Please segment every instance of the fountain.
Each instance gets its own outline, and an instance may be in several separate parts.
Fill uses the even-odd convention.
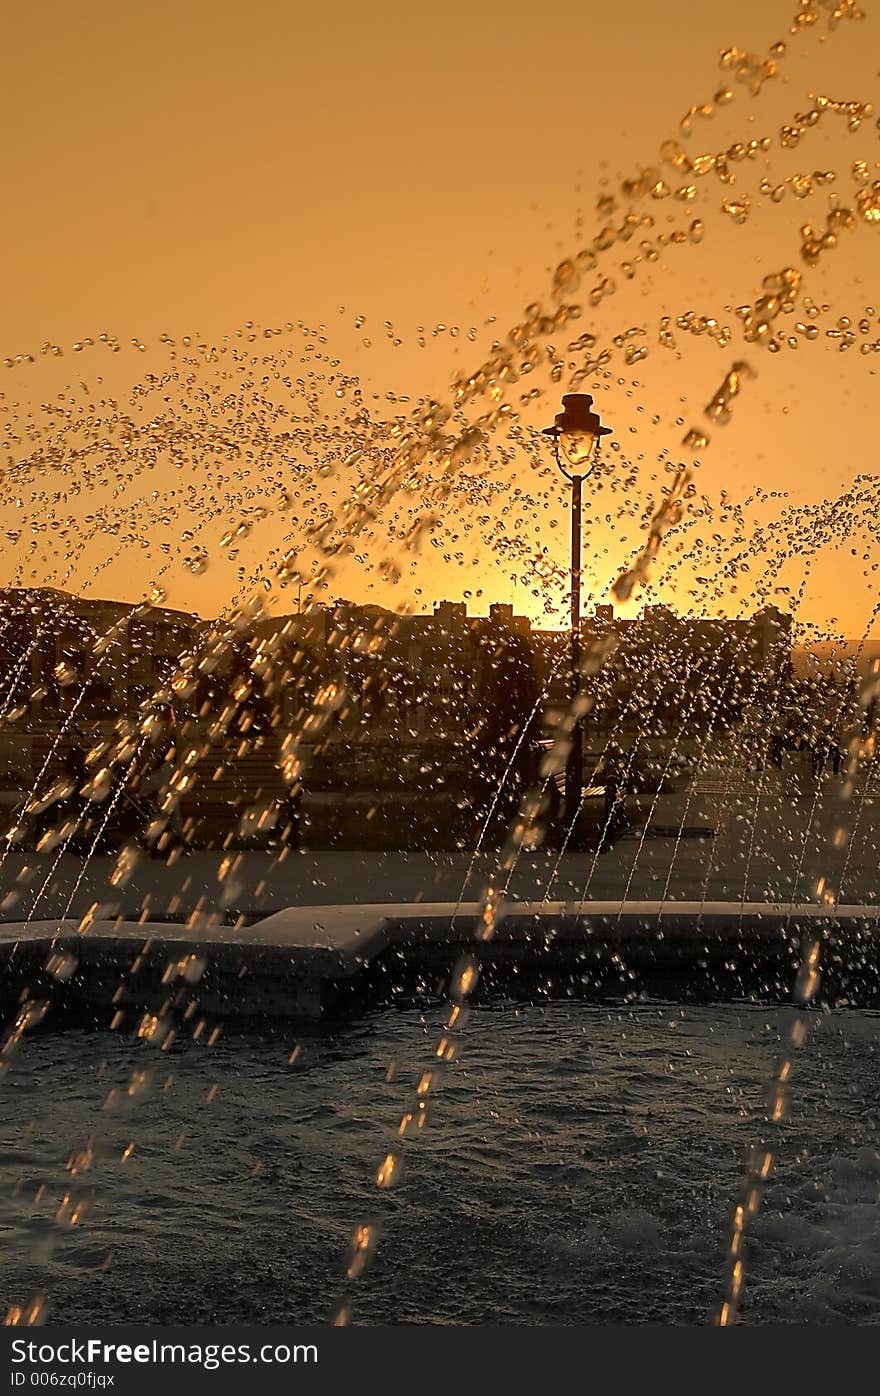
[[[227,1198],[239,1185],[258,1231],[260,1178],[279,1185],[324,1262],[323,1310],[348,1323],[363,1292],[371,1321],[386,1318],[379,1281],[405,1318],[432,1312],[417,1279],[409,1295],[392,1259],[410,1204],[425,1228],[433,1167],[485,1227],[488,1169],[541,1158],[549,1137],[563,1153],[566,1190],[586,1171],[608,1205],[616,1264],[661,1263],[660,1223],[635,1207],[617,1207],[588,1126],[564,1139],[559,1123],[570,1096],[624,1166],[627,1198],[644,1192],[635,1155],[653,1148],[652,1204],[687,1252],[674,1155],[689,1105],[679,1081],[667,1136],[652,1140],[646,1118],[661,1099],[652,1052],[688,1068],[676,1045],[689,1035],[706,1122],[704,1167],[734,1207],[728,1234],[701,1253],[699,1293],[725,1327],[747,1302],[749,1236],[776,1171],[796,1163],[799,1190],[810,1187],[808,1128],[790,1117],[795,1062],[825,1033],[840,1093],[851,1030],[863,1056],[873,1052],[866,1014],[877,1000],[876,773],[878,667],[872,656],[878,477],[856,469],[823,500],[806,500],[767,471],[741,495],[708,479],[723,427],[734,440],[743,414],[782,410],[786,375],[824,348],[856,376],[873,374],[880,333],[876,308],[843,311],[823,298],[845,255],[873,257],[880,192],[866,153],[874,107],[813,92],[800,112],[775,82],[795,47],[860,15],[854,4],[804,0],[787,39],[760,56],[724,49],[716,97],[692,107],[649,165],[600,194],[598,229],[558,262],[547,291],[452,384],[446,397],[372,394],[323,325],[247,323],[213,343],[186,333],[128,345],[145,367],[127,389],[66,385],[59,405],[4,400],[9,453],[2,486],[15,557],[1,599],[0,756],[13,791],[0,858],[4,1082],[70,1057],[75,1036],[98,1031],[114,1083],[101,1100],[103,1064],[64,1127],[76,1130],[61,1183],[43,1163],[45,1119],[21,1157],[38,1174],[31,1225],[9,1212],[29,1244],[9,1323],[42,1323],[63,1290],[66,1315],[83,1313],[55,1256],[73,1245],[76,1265],[111,1264],[101,1187],[131,1216],[141,1160],[160,1152],[163,1197],[174,1208],[168,1158],[184,1146],[199,1073],[218,1074],[198,1105],[208,1143],[243,1117],[238,1086],[222,1102],[242,1039],[269,1091],[302,1090],[302,1106],[355,1133],[357,1172],[332,1139],[317,1154],[341,1185],[333,1227],[314,1222],[327,1201],[309,1153],[306,1119],[284,1110],[290,1156],[307,1181],[297,1202],[262,1102],[254,1102],[266,1139],[216,1184]],[[555,538],[560,494],[539,427],[554,396],[585,388],[619,425],[584,485],[587,616],[570,675],[564,636],[536,624],[561,617],[572,597]],[[787,250],[741,286],[742,305],[672,311],[654,271],[778,219]],[[521,1023],[524,1004],[562,1059],[539,1126],[526,1123],[493,1034],[509,1035],[528,1073],[540,1058]],[[571,1314],[633,1316],[602,1267],[596,1301],[579,1296],[571,1272],[596,1266],[603,1228],[577,1212],[578,1238],[551,1243]],[[396,1057],[378,1088],[382,1128],[340,1122],[346,1083],[333,1053],[371,1054],[370,1034]],[[864,595],[858,636],[811,619],[814,579],[846,548]],[[532,1149],[483,1160],[464,1072],[478,1072],[484,1023],[491,1046],[490,1114]],[[75,353],[100,365],[124,346],[107,331],[9,354],[10,374]],[[513,1322],[531,1313],[513,1216],[491,1238],[518,1277]],[[465,599],[419,615],[426,555]],[[510,578],[528,608],[469,616],[467,603]],[[656,1285],[642,1319],[695,1317]],[[758,1237],[793,1267],[792,1236],[778,1219]],[[708,1101],[736,1063],[735,1122]],[[866,1126],[856,1159],[863,1193],[879,1173]],[[877,1316],[870,1283],[852,1282],[851,1314]],[[207,1147],[183,1185],[197,1224],[208,1225],[195,1179]],[[420,1060],[403,1094],[394,1079],[421,1034]],[[780,1295],[759,1278],[755,1312],[779,1313]],[[210,598],[209,582],[223,599],[206,620],[181,598]],[[820,1134],[833,1182],[841,1181],[832,1127]],[[831,168],[806,173],[798,162],[814,141]],[[435,1311],[457,1322],[488,1317],[460,1312],[445,1293]],[[448,1180],[461,1138],[467,1187]],[[455,1225],[455,1244],[473,1265],[467,1227]],[[574,770],[574,799],[559,807],[564,772]],[[322,1107],[317,1077],[341,1093]],[[558,1319],[543,1287],[540,1321]],[[151,1320],[173,1311],[153,1292]],[[553,1215],[531,1199],[549,1235]]]

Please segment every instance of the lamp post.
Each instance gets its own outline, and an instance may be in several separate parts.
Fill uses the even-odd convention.
[[[596,449],[601,438],[612,430],[602,425],[598,414],[592,410],[593,398],[587,394],[567,394],[562,397],[562,412],[556,415],[553,426],[544,429],[543,434],[553,439],[556,463],[561,473],[571,486],[571,594],[570,689],[572,705],[576,704],[582,689],[581,660],[580,611],[582,528],[582,485],[596,464]],[[565,816],[572,829],[582,801],[583,759],[583,730],[581,717],[576,707],[571,748],[566,768],[565,789]]]

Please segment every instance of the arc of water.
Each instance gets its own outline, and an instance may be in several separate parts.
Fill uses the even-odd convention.
[[[810,1027],[806,1011],[813,1001],[821,979],[821,928],[811,930],[805,938],[795,976],[793,998],[798,1010],[791,1020],[779,1062],[771,1078],[768,1123],[777,1126],[783,1118],[790,1088],[794,1055],[805,1043]],[[764,1187],[774,1165],[774,1151],[764,1138],[750,1153],[748,1168],[741,1186],[740,1200],[735,1206],[729,1250],[725,1294],[716,1319],[718,1326],[729,1326],[736,1322],[742,1297],[744,1274],[743,1243],[747,1224],[757,1213],[761,1204]],[[785,925],[789,929],[809,833],[819,796],[818,784],[801,850]],[[849,743],[847,776],[843,789],[849,781],[854,787],[860,761],[859,734],[855,731]],[[872,624],[880,612],[879,600],[875,605],[865,626],[856,654],[856,660],[861,654]],[[842,714],[845,697],[842,693],[838,707],[838,721]]]

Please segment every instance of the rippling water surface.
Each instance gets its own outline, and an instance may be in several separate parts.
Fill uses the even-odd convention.
[[[558,1004],[540,1008],[497,1004],[474,1011],[463,1055],[435,1100],[429,1126],[412,1144],[399,1188],[382,1196],[369,1186],[436,1031],[436,1012],[392,1011],[306,1039],[290,1065],[291,1041],[227,1037],[212,1047],[179,1043],[166,1053],[107,1034],[66,1033],[29,1040],[3,1084],[2,1227],[6,1303],[48,1292],[50,1321],[256,1322],[324,1321],[341,1291],[342,1258],[353,1221],[379,1216],[384,1229],[380,1256],[355,1290],[355,1319],[363,1323],[430,1322],[460,1323],[703,1322],[719,1301],[729,1216],[746,1150],[754,1135],[784,1015],[763,1007],[644,1005],[632,1010]],[[750,1239],[745,1321],[877,1321],[880,1316],[880,1162],[877,1146],[877,1015],[844,1011],[820,1022],[798,1060],[791,1115],[780,1140],[779,1166]],[[64,1195],[90,1204],[76,1226],[55,1219]],[[64,1165],[91,1140],[91,1168],[73,1176]]]

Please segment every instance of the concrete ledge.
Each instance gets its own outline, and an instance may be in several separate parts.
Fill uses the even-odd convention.
[[[508,991],[549,993],[552,979],[565,983],[565,992],[719,998],[753,996],[779,1000],[789,998],[805,932],[819,932],[826,946],[822,963],[827,984],[836,995],[872,1002],[879,993],[880,906],[839,906],[833,909],[806,904],[603,901],[580,903],[510,903],[489,943],[476,943],[477,903],[369,904],[286,908],[244,926],[101,920],[79,935],[76,920],[0,923],[0,993],[7,1004],[41,992],[60,1008],[103,1019],[114,1006],[128,1010],[177,997],[188,973],[197,976],[190,996],[204,1013],[222,1017],[312,1017],[392,1000],[401,993],[434,993],[463,949],[477,948],[486,981]],[[51,958],[62,955],[61,972]],[[179,968],[191,956],[191,969]]]

